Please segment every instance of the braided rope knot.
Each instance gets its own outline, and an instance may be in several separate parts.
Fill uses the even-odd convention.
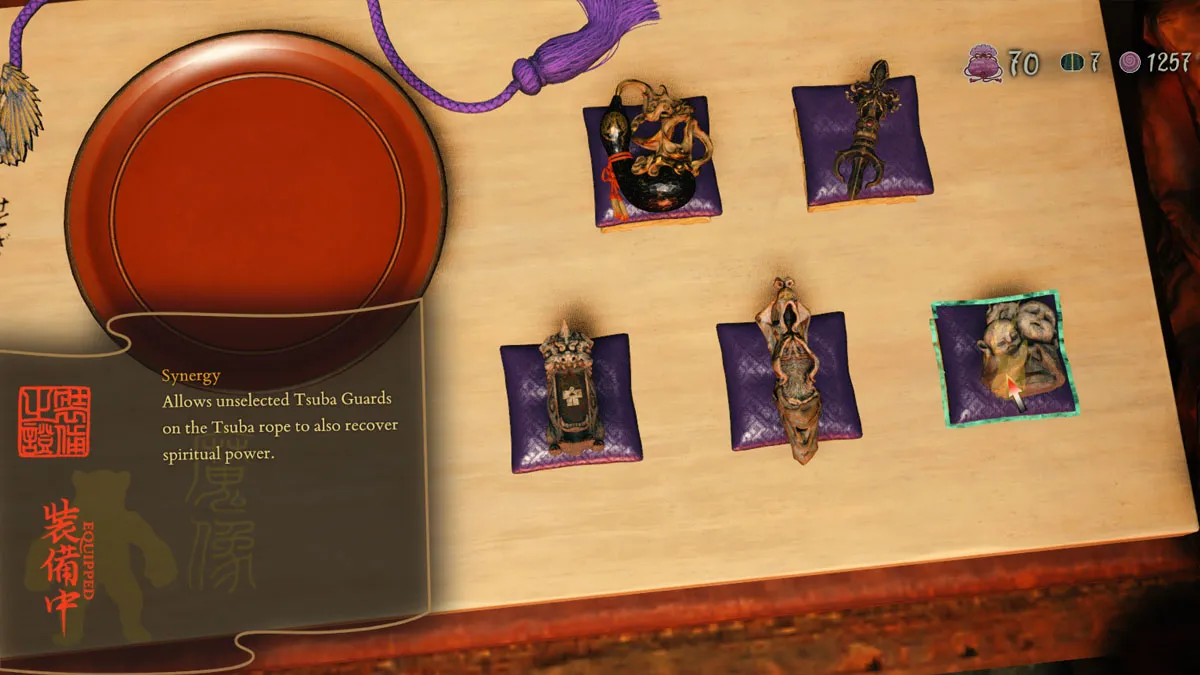
[[[512,71],[513,79],[517,84],[521,92],[527,95],[536,95],[547,82],[543,74],[534,59],[535,57],[518,59],[514,64]]]

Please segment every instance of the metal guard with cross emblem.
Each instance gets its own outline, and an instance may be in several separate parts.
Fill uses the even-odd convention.
[[[604,447],[604,430],[598,414],[598,405],[592,374],[592,355],[593,341],[581,332],[571,331],[565,319],[559,332],[549,337],[540,345],[539,350],[544,359],[547,379],[547,400],[549,423],[546,434],[550,453],[554,456],[564,452],[572,456],[577,456],[586,451],[602,451]]]

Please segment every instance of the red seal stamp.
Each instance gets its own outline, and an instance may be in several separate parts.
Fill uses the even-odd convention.
[[[90,446],[91,394],[90,387],[76,386],[50,386],[46,387],[20,387],[18,395],[18,451],[20,457],[88,457]]]

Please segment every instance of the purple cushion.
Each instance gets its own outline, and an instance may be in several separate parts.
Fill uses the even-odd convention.
[[[775,379],[766,340],[756,323],[717,324],[729,401],[732,448],[738,451],[767,446],[789,444],[773,398]],[[848,367],[845,318],[842,312],[813,315],[809,330],[809,345],[820,361],[820,367],[816,377],[816,386],[821,395],[822,405],[818,426],[818,441],[856,439],[862,436],[861,422]]]
[[[947,427],[961,427],[1017,419],[1032,419],[1078,415],[1078,400],[1064,341],[1061,305],[1056,290],[1038,293],[981,300],[933,303],[932,334],[942,380],[945,419]],[[982,355],[975,345],[984,335],[987,307],[994,303],[1037,300],[1053,308],[1058,317],[1059,351],[1067,382],[1056,390],[1023,398],[1027,411],[1021,414],[1012,402],[994,396],[982,382]]]
[[[539,345],[502,346],[500,350],[505,375],[511,432],[513,473],[524,473],[567,466],[641,461],[642,447],[632,396],[629,340],[626,334],[618,334],[593,339],[593,378],[596,389],[600,420],[605,426],[605,449],[601,452],[587,451],[573,457],[565,453],[554,456],[549,453],[546,433],[549,424],[546,373]]]
[[[599,124],[608,107],[584,108],[583,116],[586,127],[591,161],[595,200],[595,221],[598,228],[629,225],[640,222],[703,217],[716,217],[723,212],[715,173],[714,160],[704,164],[697,179],[696,192],[692,199],[678,210],[662,213],[651,213],[643,211],[627,202],[628,220],[622,221],[615,218],[610,197],[610,184],[602,179],[601,175],[607,165],[608,156],[600,140]],[[703,130],[710,131],[706,96],[682,99],[693,106],[695,118]],[[645,123],[636,134],[643,137],[657,131],[658,123]],[[641,106],[625,106],[626,116],[631,120],[642,111]],[[693,156],[698,159],[703,156],[704,148],[698,141],[693,148]],[[635,157],[648,154],[646,150],[633,146],[631,152]]]
[[[794,87],[792,91],[799,127],[804,162],[808,204],[810,208],[849,201],[847,187],[834,172],[835,153],[850,147],[857,119],[856,106],[845,98],[850,85]],[[886,164],[883,180],[878,185],[862,190],[859,200],[927,195],[934,192],[933,181],[920,129],[916,83],[913,75],[889,79],[887,85],[894,88],[900,96],[900,108],[885,117],[881,124],[876,153]]]

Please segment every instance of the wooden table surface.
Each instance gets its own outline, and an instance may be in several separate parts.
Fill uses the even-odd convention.
[[[1105,49],[1103,29],[1095,0],[1002,3],[761,2],[751,9],[713,0],[663,0],[661,24],[632,33],[604,68],[482,116],[454,115],[419,100],[442,150],[452,198],[443,259],[427,295],[435,610],[454,611],[740,582],[762,589],[758,602],[748,586],[725,586],[686,597],[731,594],[695,616],[796,611],[805,595],[783,596],[775,578],[1183,535],[1197,525],[1110,71],[1065,75],[1056,66],[1061,52]],[[383,65],[362,1],[91,0],[47,6],[25,32],[25,70],[40,90],[47,125],[26,165],[0,168],[0,192],[10,199],[11,227],[0,271],[0,344],[89,350],[107,343],[76,291],[63,246],[62,209],[71,163],[94,116],[121,85],[154,59],[190,41],[225,31],[260,28],[296,30],[335,40]],[[797,466],[784,447],[732,454],[715,323],[752,319],[778,273],[793,275],[813,312],[846,312],[851,365],[865,433],[861,440],[827,443],[809,466]],[[566,315],[594,334],[630,334],[634,391],[645,452],[644,462],[511,475],[499,345],[539,342]],[[580,108],[605,104],[615,83],[628,76],[667,84],[678,96],[707,95],[725,213],[710,223],[600,235],[593,226],[589,168]],[[1049,289],[1062,293],[1066,342],[1080,396],[1080,417],[946,430],[928,324],[931,302]],[[917,75],[922,124],[937,192],[912,204],[807,214],[790,98],[791,86],[850,82],[882,56],[896,75]],[[548,37],[577,29],[583,15],[567,0],[521,0],[521,10],[486,0],[383,2],[397,49],[421,76],[454,98],[487,99],[507,83],[512,62]],[[1042,73],[993,87],[967,85],[961,74],[968,48],[979,42],[1040,51]],[[1095,569],[1177,569],[1174,543],[1121,547]],[[1103,548],[1047,555],[1036,569],[1089,566]],[[1010,569],[996,580],[1036,586],[1040,576],[1012,579]],[[643,607],[630,630],[655,622]],[[529,150],[511,153],[513,137]],[[0,10],[5,25],[17,10]]]

